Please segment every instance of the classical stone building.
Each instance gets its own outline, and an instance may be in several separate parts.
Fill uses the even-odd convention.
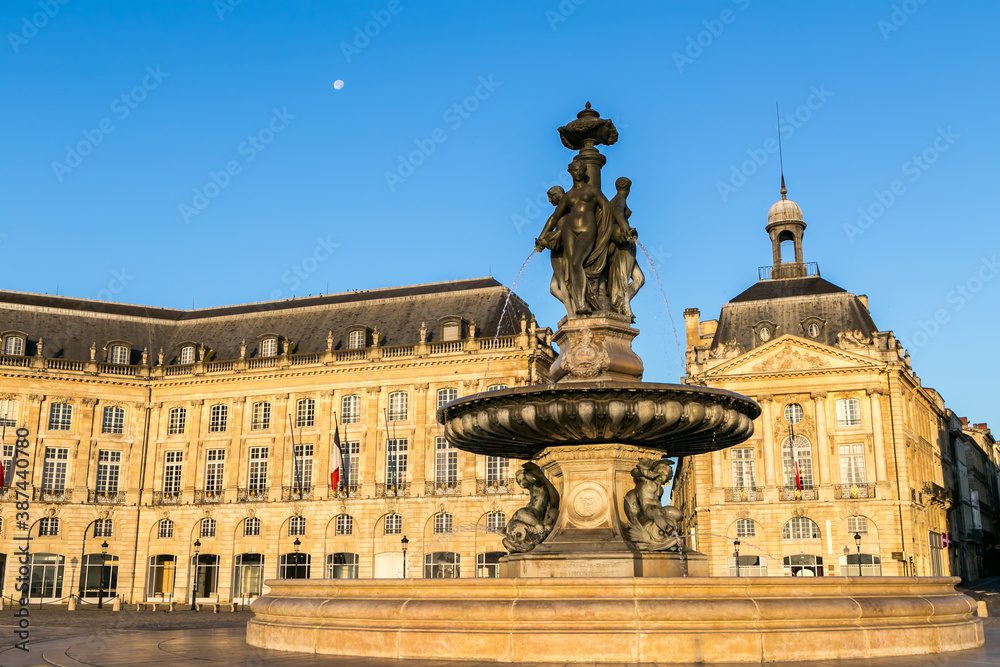
[[[970,424],[967,419],[958,417],[949,410],[950,458],[951,467],[946,476],[946,487],[934,491],[945,498],[949,505],[949,532],[946,539],[952,561],[952,572],[966,580],[995,575],[1000,569],[1000,546],[997,532],[998,496],[998,463],[1000,459],[1000,449],[986,423]]]
[[[117,594],[128,600],[189,600],[193,586],[199,599],[225,601],[258,596],[264,579],[279,577],[398,577],[495,576],[505,518],[525,502],[507,461],[459,452],[446,442],[435,419],[437,407],[461,395],[543,381],[553,360],[550,330],[538,328],[526,304],[490,278],[186,311],[0,291],[0,417],[4,425],[4,465],[24,473],[25,489],[7,488],[0,498],[0,569],[3,595],[15,595],[19,545],[30,544],[29,598],[46,602],[81,593],[86,601]],[[346,485],[331,490],[330,465],[335,431],[350,465]],[[13,460],[17,427],[28,430],[26,455]],[[28,497],[27,519],[17,511],[21,495]]]
[[[804,262],[802,241],[805,224],[799,206],[786,198],[782,182],[782,197],[769,211],[766,229],[771,241],[774,265],[761,268],[758,282],[722,306],[718,320],[701,321],[698,309],[685,310],[688,383],[732,390],[758,400],[763,410],[751,439],[738,447],[679,460],[672,490],[672,504],[682,509],[693,547],[710,556],[712,575],[737,575],[736,557],[739,553],[739,575],[936,575],[957,573],[946,547],[954,485],[948,412],[939,393],[923,385],[893,332],[879,329],[870,317],[867,296],[853,294],[821,278],[817,265]]]

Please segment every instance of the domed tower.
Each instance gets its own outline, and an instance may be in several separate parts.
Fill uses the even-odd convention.
[[[765,229],[771,237],[773,257],[773,266],[770,277],[774,279],[804,277],[808,274],[803,260],[802,239],[806,225],[803,219],[801,208],[794,202],[786,198],[787,191],[782,174],[780,194],[782,198],[772,206],[768,213],[768,223]],[[792,241],[794,245],[794,262],[782,262],[781,244],[787,241]]]

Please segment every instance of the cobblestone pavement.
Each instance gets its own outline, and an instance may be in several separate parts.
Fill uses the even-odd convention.
[[[160,623],[159,629],[135,629],[131,630],[98,628],[92,632],[85,632],[86,622],[73,627],[32,626],[31,651],[27,653],[12,648],[6,637],[0,644],[0,667],[32,667],[38,665],[64,667],[130,667],[136,665],[155,667],[199,666],[260,667],[278,666],[301,667],[457,667],[497,667],[497,663],[432,660],[391,661],[375,659],[334,657],[261,650],[245,644],[245,627],[206,627],[215,622],[225,623],[229,620],[215,620],[215,614],[196,615],[191,612],[156,612],[171,618],[163,620],[147,619],[151,623]],[[1000,628],[986,628],[986,646],[980,649],[942,654],[879,659],[780,663],[768,663],[768,667],[975,667],[1000,666]],[[564,663],[537,663],[534,667],[563,667]],[[600,667],[602,663],[572,663],[581,667]],[[675,667],[714,667],[702,664]],[[90,615],[96,626],[100,618]],[[5,633],[13,629],[8,626],[0,631]],[[643,667],[653,667],[655,663],[646,663]],[[754,667],[744,663],[739,667]]]

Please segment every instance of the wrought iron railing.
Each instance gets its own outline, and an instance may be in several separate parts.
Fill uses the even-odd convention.
[[[409,495],[409,482],[399,482],[397,483],[376,483],[376,496],[381,497],[399,497]]]
[[[125,502],[126,491],[88,491],[88,503],[101,504],[121,504]]]
[[[763,493],[761,489],[749,487],[731,487],[725,489],[726,502],[759,502],[763,500]]]
[[[237,502],[259,502],[268,500],[268,493],[269,489],[266,487],[254,487],[252,488],[238,488],[237,493]]]
[[[834,486],[834,495],[835,499],[867,499],[875,497],[875,484],[862,483],[860,484],[840,484]]]
[[[180,492],[174,491],[170,492],[158,491],[153,491],[152,502],[153,505],[176,505],[180,504]]]
[[[38,488],[33,488],[33,500],[43,502],[70,502],[72,499],[72,489],[64,489],[58,490]]]
[[[798,489],[797,486],[785,486],[780,488],[780,500],[785,501],[817,500],[817,490],[813,487],[805,487],[802,489]]]
[[[314,496],[314,491],[312,486],[283,486],[282,489],[281,499],[284,501],[293,500],[311,500]]]
[[[517,491],[517,486],[514,480],[506,479],[497,479],[493,480],[481,479],[477,479],[476,484],[476,490],[478,494],[500,494],[513,493]]]
[[[349,485],[339,485],[334,491],[332,495],[337,498],[347,498],[358,497],[360,494],[360,485],[356,484]]]
[[[456,480],[451,481],[444,481],[440,482],[434,481],[425,481],[425,495],[454,495],[460,493],[461,482]]]
[[[194,503],[223,503],[225,494],[223,489],[216,490],[195,490]]]

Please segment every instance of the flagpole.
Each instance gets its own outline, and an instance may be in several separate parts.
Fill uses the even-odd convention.
[[[396,483],[397,485],[395,458],[392,454],[392,446],[391,442],[396,438],[390,438],[389,425],[387,414],[387,411],[384,407],[383,411],[387,432],[387,442],[388,472],[388,476],[394,492],[396,491]]]
[[[344,448],[341,444],[339,433],[339,419],[335,410],[334,413],[335,424],[334,445],[340,453],[341,465],[343,469],[343,473],[338,481],[338,486],[342,486],[345,490],[346,497],[350,497],[350,486],[349,482],[350,474],[350,463],[349,458],[350,452],[348,447],[347,457],[344,454]],[[345,429],[345,439],[346,437],[346,427]]]
[[[288,417],[293,453],[293,473],[300,500],[302,499],[302,494],[301,481],[298,470],[298,464],[297,455],[295,450],[294,429],[292,422],[291,414],[289,412]]]

